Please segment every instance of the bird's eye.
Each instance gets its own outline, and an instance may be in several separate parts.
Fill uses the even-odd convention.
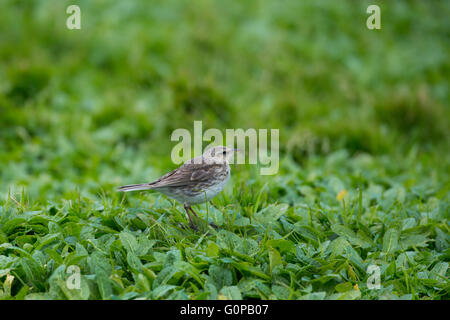
[[[228,152],[225,151],[223,151],[223,155],[224,155]]]

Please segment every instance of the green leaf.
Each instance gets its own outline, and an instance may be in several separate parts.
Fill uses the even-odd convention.
[[[158,273],[158,274],[152,285],[153,289],[156,289],[158,286],[165,285],[177,274],[178,270],[173,266],[168,266],[164,268]]]
[[[202,287],[204,283],[204,281],[200,275],[200,271],[192,265],[191,264],[184,261],[177,261],[174,263],[174,267],[178,269],[181,272],[189,274],[192,278],[196,280]]]
[[[326,251],[330,252],[332,257],[344,255],[342,254],[346,252],[346,248],[351,246],[350,245],[347,240],[343,237],[342,236],[333,240]]]
[[[326,292],[320,291],[322,292],[318,292],[310,293],[306,294],[300,297],[300,300],[324,300],[324,299],[326,296]]]
[[[361,292],[358,290],[350,290],[345,292],[331,295],[329,298],[329,299],[334,300],[353,300],[361,298]]]
[[[104,272],[97,272],[96,275],[96,280],[100,294],[101,294],[102,299],[109,299],[112,294],[112,290],[111,281],[108,277]]]
[[[289,252],[295,252],[295,247],[293,242],[288,240],[280,239],[271,239],[273,240],[269,240],[265,243],[270,247],[277,248],[282,254]]]
[[[417,225],[416,220],[416,219],[411,217],[403,220],[402,225],[402,231],[410,229],[416,226]]]
[[[214,242],[209,242],[207,247],[206,250],[206,255],[209,257],[217,257],[219,254],[220,249],[219,248]]]
[[[231,300],[242,300],[242,296],[240,291],[238,287],[236,286],[226,286],[221,289],[219,293],[219,299],[221,299],[221,295],[222,295],[222,299]]]
[[[138,248],[137,248],[135,253],[137,256],[141,256],[146,255],[151,248],[155,245],[156,241],[157,240],[152,240],[148,239],[145,235],[142,235],[137,238],[138,243]]]
[[[14,298],[17,300],[24,300],[25,296],[26,296],[30,289],[30,287],[26,285],[25,284],[15,296]]]
[[[234,251],[248,257],[248,259],[249,259],[255,255],[256,255],[259,250],[259,246],[257,242],[255,240],[248,238],[250,239],[243,239],[234,249]]]
[[[275,204],[270,204],[270,205],[255,213],[254,216],[255,220],[260,222],[262,225],[271,224],[277,221],[281,216],[285,215],[286,211],[289,209],[289,205],[285,204],[281,204],[273,205]]]
[[[164,266],[169,266],[174,264],[175,262],[183,260],[182,259],[180,250],[176,250],[178,249],[174,250],[171,250],[166,253],[165,257]]]
[[[254,288],[255,288],[262,298],[267,298],[271,295],[271,291],[269,287],[265,284],[259,280],[254,280],[253,283]]]
[[[152,295],[154,299],[159,299],[163,297],[167,294],[172,290],[178,287],[174,285],[162,285],[157,287],[152,291]]]
[[[60,265],[64,263],[64,261],[60,253],[59,253],[55,250],[51,248],[46,248],[45,251],[56,263],[60,264]]]
[[[242,244],[242,240],[239,236],[235,234],[225,230],[221,230],[217,235],[217,239],[216,242],[219,247],[223,249],[230,250],[234,251],[234,249]]]
[[[266,279],[264,280],[269,280],[270,276],[262,272],[261,268],[257,266],[253,266],[253,265],[245,261],[240,261],[242,262],[232,262],[232,265],[237,269],[243,273],[248,273],[259,278]]]
[[[127,254],[127,261],[130,268],[136,272],[140,272],[141,271],[143,266],[141,261],[140,260],[133,252],[129,251]]]
[[[335,290],[338,292],[345,292],[353,289],[353,287],[352,283],[348,282],[343,282],[345,283],[341,283],[335,286]]]
[[[426,235],[420,234],[412,234],[403,239],[401,239],[400,244],[403,250],[406,250],[412,247],[426,247],[429,240]]]
[[[346,238],[351,244],[356,246],[363,247],[367,246],[368,244],[367,242],[362,240],[361,238],[357,236],[355,232],[346,226],[337,224],[336,225],[332,225],[331,228],[335,233]]]
[[[8,241],[8,238],[6,234],[2,231],[0,229],[0,244],[5,243],[9,242]]]
[[[391,229],[387,230],[383,238],[383,252],[388,253],[392,253],[396,251],[398,247],[399,232],[395,229]]]
[[[387,277],[394,276],[396,271],[396,262],[394,259],[386,268],[384,274]]]
[[[291,293],[291,289],[288,288],[284,286],[278,285],[273,285],[272,287],[272,291],[276,298],[281,300],[285,300],[289,299]]]
[[[448,249],[449,245],[448,243],[449,243],[450,236],[442,231],[441,229],[437,228],[436,229],[437,236],[436,239],[436,248],[438,252],[442,252]]]
[[[32,285],[36,287],[40,290],[44,290],[44,274],[45,272],[41,266],[36,261],[32,259],[22,258],[20,262],[21,267],[25,274],[25,279],[29,281]]]
[[[119,235],[119,237],[123,246],[128,252],[132,252],[135,253],[138,248],[138,244],[137,240],[135,236],[129,232],[125,231],[122,231]]]
[[[2,226],[2,230],[6,235],[10,235],[15,229],[24,226],[27,222],[27,220],[23,218],[15,218],[8,221]]]
[[[275,249],[271,247],[269,247],[268,250],[269,254],[270,272],[273,272],[274,268],[277,266],[282,264],[283,263],[282,258],[279,252]]]
[[[303,264],[305,265],[309,265],[319,268],[322,266],[320,262],[317,261],[311,257],[306,255],[303,251],[299,246],[296,246],[296,256],[299,261]]]
[[[95,279],[102,299],[108,299],[112,294],[112,290],[111,281],[109,277],[111,273],[111,266],[106,258],[100,252],[96,251],[89,256],[88,261],[89,266],[91,271],[95,274]]]
[[[24,299],[27,300],[50,300],[53,298],[47,293],[29,293],[31,294],[27,294]]]
[[[315,229],[308,225],[305,225],[299,222],[298,222],[294,224],[294,230],[301,236],[315,244],[317,244],[320,238],[320,236]]]
[[[208,282],[206,282],[205,285],[205,291],[209,292],[208,293],[208,298],[211,300],[217,300],[218,298],[218,292],[216,287],[212,284]]]
[[[447,270],[449,266],[450,265],[446,262],[438,262],[433,268],[430,273],[431,273],[431,279],[440,280],[440,281],[447,278],[446,275]]]
[[[40,250],[43,247],[59,239],[59,234],[49,234],[39,239],[39,243],[36,247],[36,250]]]
[[[150,283],[149,282],[147,278],[142,274],[138,274],[137,277],[136,286],[140,292],[146,292],[151,291]]]
[[[223,287],[226,286],[230,286],[233,282],[233,277],[232,273],[230,269],[222,266],[215,265],[211,265],[209,268],[208,273],[212,283],[214,283],[217,289],[219,290]]]

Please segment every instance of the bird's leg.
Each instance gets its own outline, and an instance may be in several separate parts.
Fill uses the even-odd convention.
[[[193,214],[198,218],[198,216],[192,208],[193,207],[188,206],[190,207],[188,207]],[[210,223],[208,224],[217,229],[218,229],[218,226],[213,223]]]
[[[197,214],[195,212],[191,206],[187,205],[184,206],[189,218],[191,226],[193,229],[197,230],[197,227],[194,225],[192,220],[191,217],[188,212],[189,210],[198,218],[199,218]],[[210,225],[216,229],[220,228],[219,227],[213,223],[209,223],[209,225]]]
[[[192,207],[189,206],[189,208],[194,215],[198,218],[198,216],[192,208]],[[218,226],[213,223],[209,223],[211,226],[217,229],[218,229]]]
[[[192,208],[190,205],[189,207],[188,207],[193,214],[198,218],[198,216]]]
[[[197,230],[197,228],[193,222],[191,216],[189,212],[189,209],[193,210],[186,204],[184,204],[184,208],[188,216],[190,223],[190,227],[196,230]]]

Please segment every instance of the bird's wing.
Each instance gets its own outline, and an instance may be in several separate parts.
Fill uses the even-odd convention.
[[[175,170],[168,173],[157,180],[148,184],[153,188],[173,186],[178,186],[191,185],[208,179],[215,175],[215,174],[221,167],[221,165],[217,164],[191,163],[186,163]]]

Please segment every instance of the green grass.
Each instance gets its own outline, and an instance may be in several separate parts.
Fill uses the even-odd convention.
[[[82,30],[69,32],[65,27],[67,1],[4,1],[0,3],[0,140],[0,299],[407,299],[449,299],[449,181],[450,147],[448,95],[449,1],[377,1],[382,11],[382,30],[372,32],[365,27],[367,1],[283,1],[198,1],[194,6],[182,1],[78,1],[82,11]],[[172,169],[170,133],[177,128],[193,129],[193,120],[202,120],[204,128],[280,128],[280,170],[276,176],[261,176],[256,165],[232,165],[232,177],[226,189],[209,204],[197,206],[199,232],[190,229],[182,206],[154,192],[117,193],[116,186],[149,181]],[[368,289],[369,265],[380,266],[381,289]],[[69,266],[77,266],[81,273],[80,289],[68,289]],[[207,220],[219,226],[217,230],[206,225]]]

